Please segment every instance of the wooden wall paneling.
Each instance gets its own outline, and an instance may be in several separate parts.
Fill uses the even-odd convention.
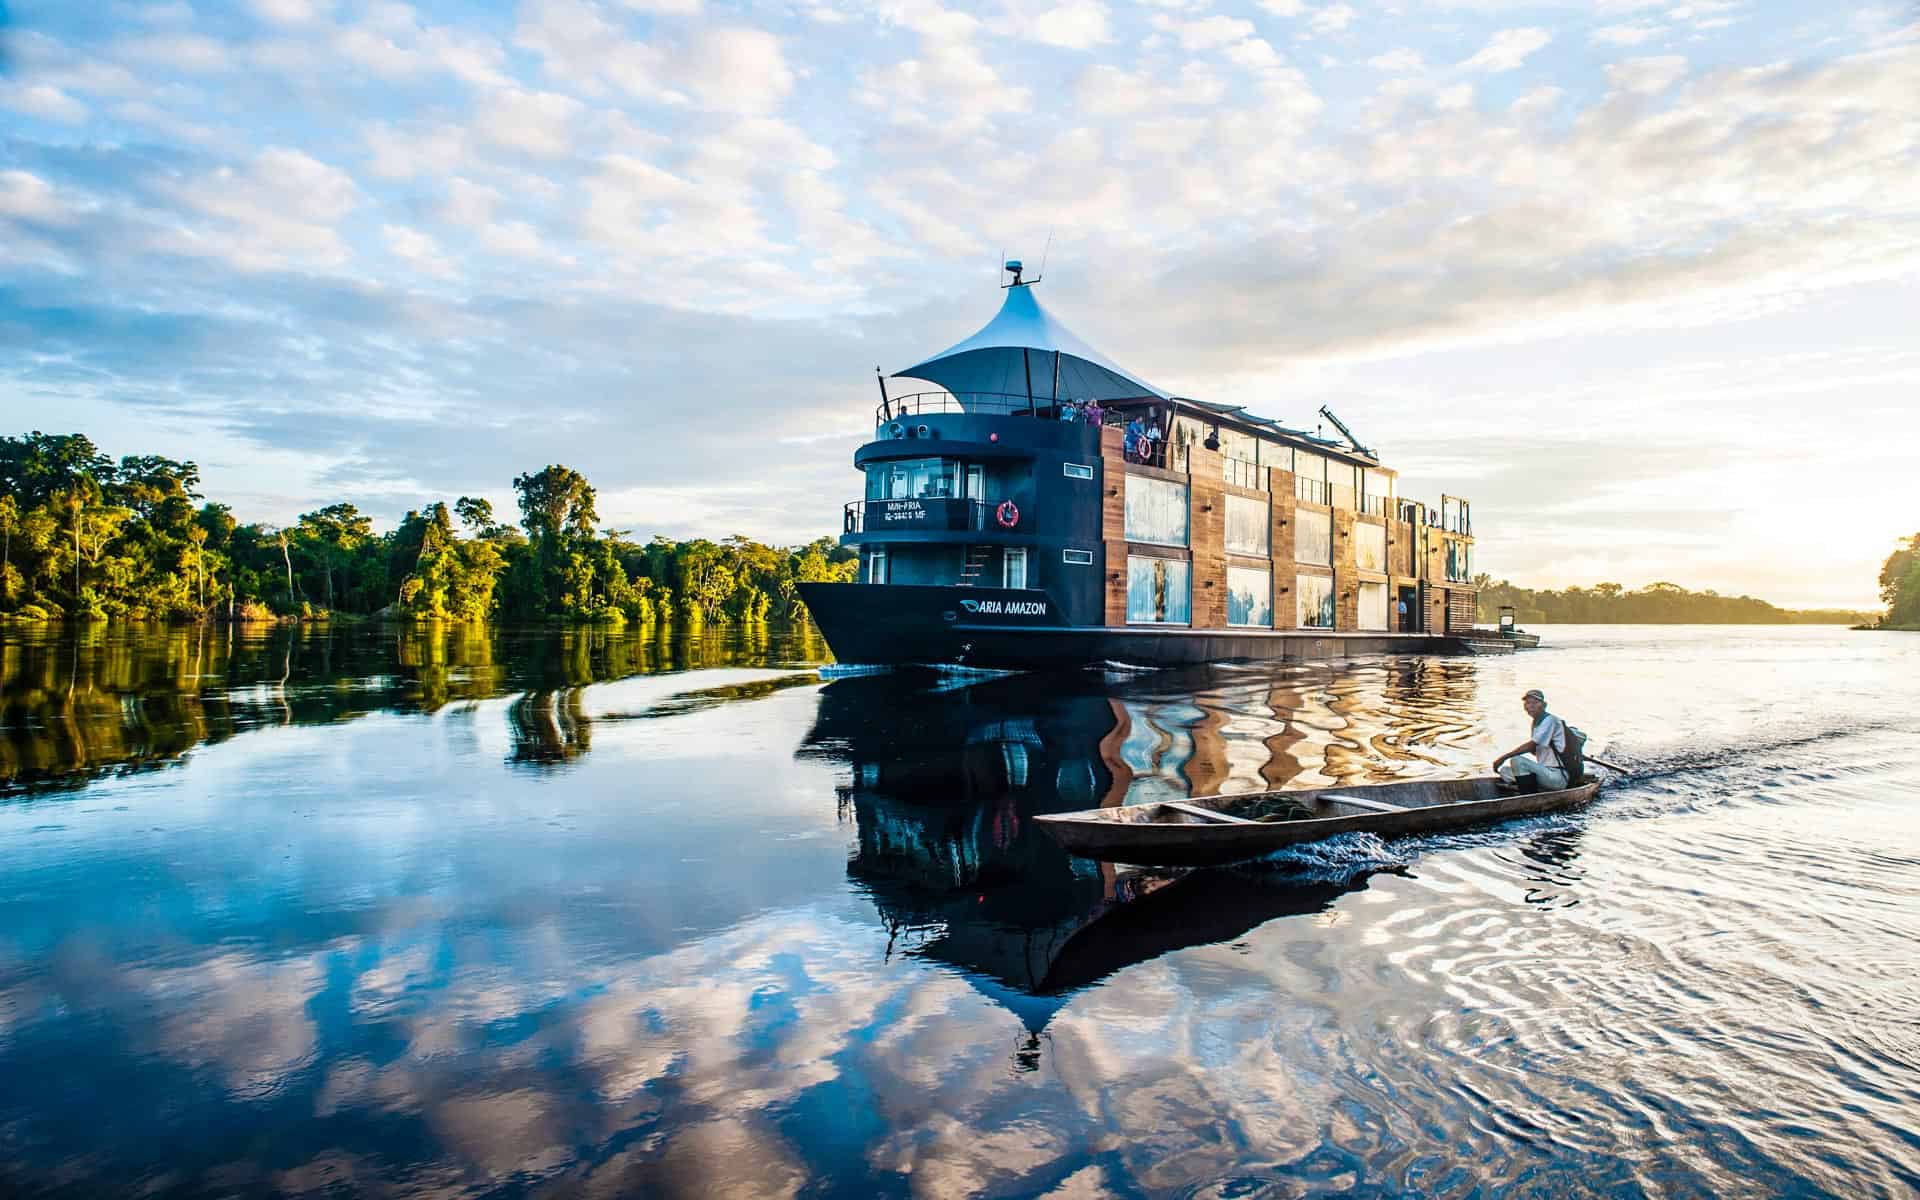
[[[1295,531],[1294,522],[1296,507],[1294,474],[1273,468],[1269,473],[1272,496],[1270,548],[1274,596],[1275,629],[1292,629],[1298,626],[1298,601],[1296,593]]]
[[[1356,522],[1355,513],[1349,509],[1335,508],[1333,516],[1334,532],[1334,565],[1336,612],[1336,631],[1351,631],[1358,629],[1358,602],[1356,556],[1354,533]]]
[[[1125,536],[1125,502],[1126,466],[1123,450],[1123,429],[1109,426],[1102,429],[1101,438],[1102,534],[1104,545],[1104,623],[1112,627],[1126,624],[1127,550]]]
[[[1225,495],[1221,453],[1196,446],[1190,452],[1190,545],[1192,552],[1192,623],[1195,628],[1224,628],[1226,624],[1225,561],[1224,541]]]

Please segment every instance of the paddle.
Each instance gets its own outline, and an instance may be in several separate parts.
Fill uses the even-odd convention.
[[[1592,763],[1614,772],[1624,775],[1630,774],[1627,768],[1607,761],[1587,753],[1584,757],[1586,762]]]

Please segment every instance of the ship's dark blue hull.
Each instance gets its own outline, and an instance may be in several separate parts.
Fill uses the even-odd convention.
[[[930,586],[809,583],[799,585],[802,597],[836,657],[843,663],[882,665],[952,665],[998,669],[1027,669],[1113,663],[1147,666],[1187,665],[1237,659],[1311,661],[1381,653],[1415,653],[1455,650],[1454,639],[1442,635],[1086,626],[1065,625],[1053,600],[1044,591]]]

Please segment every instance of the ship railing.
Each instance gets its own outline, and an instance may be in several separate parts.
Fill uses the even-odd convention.
[[[1298,500],[1323,505],[1331,505],[1331,487],[1326,481],[1313,479],[1309,477],[1295,475],[1295,495]]]
[[[854,501],[845,505],[843,515],[843,533],[942,531],[979,531],[986,527],[986,504],[985,500],[947,496],[924,496],[912,498],[905,497]]]
[[[1386,518],[1392,515],[1394,502],[1391,497],[1374,495],[1370,495],[1363,498],[1361,511],[1369,515]]]
[[[1223,463],[1223,475],[1225,482],[1244,488],[1256,490],[1266,490],[1266,473],[1258,464],[1234,458],[1224,458]]]
[[[939,391],[919,393],[891,397],[875,410],[876,428],[896,422],[907,423],[924,414],[958,413],[1032,417],[1053,420],[1082,421],[1087,419],[1089,406],[1079,401],[1020,393]]]

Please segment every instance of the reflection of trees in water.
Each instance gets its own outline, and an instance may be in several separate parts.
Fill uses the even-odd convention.
[[[179,762],[191,750],[261,726],[330,723],[377,711],[434,712],[447,705],[525,692],[553,696],[597,682],[660,671],[817,660],[825,651],[812,627],[710,626],[696,634],[677,629],[512,629],[445,623],[333,626],[311,623],[268,626],[91,626],[68,630],[33,627],[0,629],[0,788],[78,786],[104,772],[156,769]],[[554,700],[550,721],[535,702],[523,717],[509,717],[518,761],[562,761],[585,752],[588,743],[578,695]],[[537,757],[551,751],[564,751],[559,759]]]

